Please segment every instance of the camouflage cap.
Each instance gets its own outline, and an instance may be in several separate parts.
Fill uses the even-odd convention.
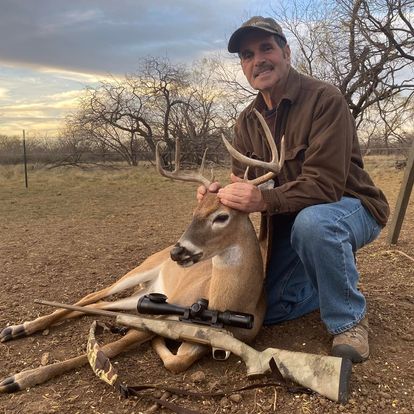
[[[254,16],[242,24],[240,28],[235,31],[230,38],[228,45],[228,51],[231,53],[235,53],[239,52],[240,42],[243,36],[249,32],[256,30],[264,31],[268,33],[277,35],[286,41],[286,38],[283,32],[281,27],[275,20],[271,18],[267,18],[260,16]]]

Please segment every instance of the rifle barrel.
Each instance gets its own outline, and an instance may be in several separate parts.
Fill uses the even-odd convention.
[[[41,304],[58,308],[61,308],[76,311],[87,314],[95,315],[99,315],[106,316],[114,318],[123,313],[121,313],[110,311],[100,309],[96,309],[80,306],[66,304],[50,301],[34,299],[34,303]]]

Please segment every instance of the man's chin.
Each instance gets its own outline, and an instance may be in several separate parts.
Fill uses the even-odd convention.
[[[268,91],[272,90],[273,87],[276,82],[276,80],[270,81],[272,80],[267,80],[265,81],[261,79],[255,82],[253,86],[254,88],[255,89],[259,91]]]

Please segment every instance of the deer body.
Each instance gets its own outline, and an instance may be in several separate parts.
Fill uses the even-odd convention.
[[[135,311],[138,299],[143,295],[154,292],[163,293],[168,297],[169,302],[188,307],[202,297],[208,299],[210,308],[222,311],[229,310],[254,314],[254,325],[252,330],[237,328],[231,329],[236,337],[244,341],[251,341],[257,334],[262,324],[265,311],[265,301],[263,291],[264,272],[261,253],[254,228],[247,214],[225,207],[214,193],[207,193],[195,210],[192,222],[176,244],[152,255],[141,264],[110,286],[101,290],[90,294],[78,301],[75,305],[121,311]],[[37,384],[87,363],[86,354],[65,361],[21,372],[0,382],[0,393],[14,392]],[[165,345],[162,338],[154,338],[153,346],[167,368],[174,372],[179,372],[186,369],[206,352],[206,347],[198,344],[184,343],[180,346],[176,354],[172,354]],[[0,333],[0,338],[2,342],[30,335],[43,330],[60,321],[81,315],[82,313],[61,309],[23,324],[5,327]],[[131,329],[124,337],[103,347],[103,351],[111,358],[131,347],[152,339],[152,334]],[[161,173],[169,178],[200,182],[207,186],[211,183],[199,175],[189,178],[188,173],[167,173],[159,166],[159,155],[157,150],[157,165]],[[113,301],[103,300],[110,296],[130,289],[135,287],[135,291],[131,296]],[[179,151],[177,147],[176,156],[176,166],[179,166]],[[265,129],[267,140],[271,139],[270,131]],[[264,120],[260,120],[264,128],[268,127]],[[265,178],[274,177],[273,173]]]

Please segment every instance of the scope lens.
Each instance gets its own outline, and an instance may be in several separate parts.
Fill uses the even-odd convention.
[[[168,298],[167,297],[166,295],[159,293],[150,293],[148,296],[149,300],[153,301],[151,302],[161,303],[166,302]]]

